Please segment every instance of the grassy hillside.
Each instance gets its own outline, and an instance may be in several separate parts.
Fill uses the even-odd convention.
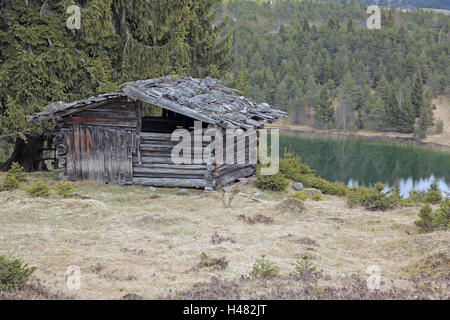
[[[23,294],[36,298],[69,296],[84,299],[119,299],[124,297],[158,298],[169,296],[173,298],[225,298],[272,297],[282,293],[285,298],[376,298],[411,297],[416,294],[422,297],[449,299],[449,293],[447,288],[449,263],[449,231],[438,231],[431,233],[420,233],[413,223],[417,218],[418,208],[412,207],[383,212],[373,212],[358,208],[350,209],[342,198],[325,195],[323,201],[306,200],[304,209],[284,203],[285,193],[258,190],[252,184],[242,187],[241,192],[264,201],[257,202],[243,196],[236,196],[231,208],[224,207],[219,194],[192,190],[188,196],[177,196],[177,190],[111,186],[80,182],[75,185],[77,197],[64,199],[52,193],[48,199],[29,197],[25,192],[26,185],[13,192],[0,192],[0,218],[1,252],[15,255],[38,268],[35,275],[40,280],[38,289],[33,287]],[[262,255],[279,266],[279,275],[267,281],[248,276],[255,262]],[[372,265],[379,265],[383,283],[381,292],[371,294],[366,287],[366,268]],[[81,271],[81,290],[69,290],[65,283],[68,266],[78,266]],[[421,271],[433,274],[429,284],[409,278]],[[297,261],[305,268],[317,267],[305,276],[295,276]],[[39,179],[53,179],[54,173],[32,174],[29,184]],[[387,290],[393,286],[398,287],[397,293]],[[223,279],[210,282],[211,276]],[[428,291],[429,286],[435,286],[434,292]],[[318,290],[308,291],[311,285]],[[337,294],[335,288],[344,288]],[[305,255],[308,263],[303,263]]]

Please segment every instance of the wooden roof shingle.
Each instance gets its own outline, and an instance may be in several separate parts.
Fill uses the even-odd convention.
[[[279,110],[273,109],[266,103],[258,104],[244,97],[235,94],[239,91],[221,85],[218,80],[208,77],[204,79],[198,79],[190,77],[177,78],[168,76],[161,78],[135,81],[121,85],[119,92],[101,95],[87,99],[66,104],[58,102],[46,106],[43,112],[30,116],[27,122],[34,123],[63,117],[105,104],[128,98],[138,100],[158,106],[210,124],[226,128],[260,128],[266,123],[270,123],[281,117],[286,117],[287,113]]]

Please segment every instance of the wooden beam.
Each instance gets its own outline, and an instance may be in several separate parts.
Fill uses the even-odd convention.
[[[169,178],[141,178],[133,177],[133,184],[161,187],[177,187],[196,188],[213,187],[212,183],[204,179],[191,179]]]

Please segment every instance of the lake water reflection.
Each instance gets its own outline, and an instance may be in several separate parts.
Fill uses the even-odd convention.
[[[290,149],[301,156],[304,162],[314,169],[319,176],[331,181],[341,182],[350,186],[368,185],[380,181],[386,184],[387,190],[398,184],[402,196],[406,198],[411,190],[423,191],[427,189],[435,179],[443,193],[450,192],[450,150],[429,148],[412,144],[407,144],[389,140],[372,140],[360,138],[336,137],[289,133],[280,135],[281,154],[284,149]]]

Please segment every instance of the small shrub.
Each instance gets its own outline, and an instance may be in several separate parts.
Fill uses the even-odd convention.
[[[236,241],[231,237],[223,237],[221,236],[216,232],[215,231],[211,238],[211,244],[220,244],[220,243],[228,241],[228,242],[235,243]]]
[[[243,221],[249,224],[254,224],[259,223],[268,224],[273,223],[273,218],[265,216],[261,214],[258,214],[253,217],[253,218],[246,216],[243,214],[239,216],[238,219]]]
[[[272,175],[262,175],[261,172],[261,167],[257,169],[256,182],[256,186],[259,188],[264,189],[268,189],[274,191],[284,191],[288,186],[290,182],[289,181],[281,172],[277,172],[276,174]]]
[[[273,262],[265,258],[265,255],[262,255],[261,258],[257,258],[254,264],[253,265],[250,275],[256,278],[270,278],[277,277],[279,273],[279,267]]]
[[[305,210],[305,206],[302,200],[295,198],[289,198],[284,200],[277,206],[277,210],[281,213],[294,213],[298,214],[301,213]]]
[[[65,179],[62,179],[62,180],[54,184],[54,188],[57,194],[63,197],[64,198],[71,198],[74,194],[75,190],[73,184],[72,184]]]
[[[42,181],[39,181],[34,184],[31,185],[27,190],[27,194],[33,197],[37,197],[48,198],[50,193],[50,187]]]
[[[312,200],[317,201],[322,201],[323,199],[322,195],[320,194],[316,194],[312,196]]]
[[[280,159],[280,172],[287,178],[293,181],[301,182],[305,188],[315,188],[320,190],[325,194],[340,196],[345,196],[350,192],[349,188],[340,183],[333,183],[321,178],[314,175],[314,171],[308,166],[301,162],[301,158],[295,155],[291,152],[285,151],[284,155],[282,159]]]
[[[436,229],[450,229],[450,199],[445,199],[441,204],[438,210],[433,211],[431,207],[427,204],[423,207],[421,209],[419,213],[419,220],[415,221],[416,226],[420,228],[423,232],[428,232],[432,231]]]
[[[440,190],[438,186],[436,181],[434,181],[430,186],[425,195],[425,202],[431,204],[435,204],[439,203],[442,199],[441,191]]]
[[[3,191],[11,191],[17,189],[19,186],[19,182],[17,178],[12,175],[7,174],[4,180],[0,186],[0,192]]]
[[[200,256],[200,261],[197,265],[190,269],[190,271],[194,271],[196,272],[200,269],[206,267],[212,268],[216,270],[223,270],[227,268],[228,266],[228,261],[226,257],[225,256],[218,258],[213,258],[206,254],[206,253],[202,252]]]
[[[411,190],[409,193],[409,197],[406,199],[409,200],[411,202],[426,202],[426,192],[424,191]]]
[[[313,197],[318,195],[322,195],[322,192],[318,189],[311,188],[307,188],[303,190],[303,193],[307,195],[307,196],[312,198]]]
[[[298,181],[303,183],[306,188],[312,188],[320,190],[322,193],[331,195],[340,196],[346,196],[351,191],[348,187],[340,183],[333,183],[326,180],[322,178],[311,175],[303,175]]]
[[[291,152],[285,151],[282,159],[280,159],[280,170],[285,176],[287,178],[294,181],[298,181],[304,175],[309,175],[315,172],[307,165],[302,163],[300,157]]]
[[[221,199],[224,206],[224,207],[229,208],[233,207],[232,206],[232,203],[235,198],[240,192],[240,190],[238,189],[234,189],[230,191],[221,190]]]
[[[10,169],[7,174],[13,176],[20,182],[26,182],[27,180],[27,175],[24,171],[24,168],[19,164],[15,162],[13,162]]]
[[[0,291],[5,291],[10,292],[20,290],[28,282],[31,275],[36,269],[36,267],[28,267],[28,265],[23,263],[23,261],[19,259],[10,259],[3,255],[0,255]]]
[[[415,222],[416,226],[417,226],[421,229],[426,232],[432,231],[434,229],[433,216],[433,212],[431,207],[427,204],[427,205],[423,206],[418,214],[420,219],[416,221]]]
[[[298,191],[296,192],[291,194],[290,197],[294,199],[297,199],[302,201],[306,201],[308,198],[308,197],[305,193]]]
[[[416,139],[422,139],[426,138],[426,133],[422,128],[418,127],[414,132],[413,135]]]
[[[374,211],[379,210],[384,211],[389,209],[393,209],[400,201],[400,197],[397,189],[395,188],[387,193],[383,192],[385,186],[380,182],[369,188],[365,187],[360,187],[354,190],[348,195],[347,200],[347,205],[350,207],[354,207],[359,205],[365,207],[366,209]]]
[[[311,263],[309,257],[306,255],[305,254],[302,258],[302,260],[296,262],[295,267],[295,273],[301,277],[316,271],[317,267]]]
[[[444,131],[444,123],[442,119],[438,119],[436,123],[436,130],[437,134],[442,134]]]
[[[435,221],[437,228],[441,227],[444,229],[450,229],[450,198],[446,198],[448,199],[442,201],[435,217]]]

